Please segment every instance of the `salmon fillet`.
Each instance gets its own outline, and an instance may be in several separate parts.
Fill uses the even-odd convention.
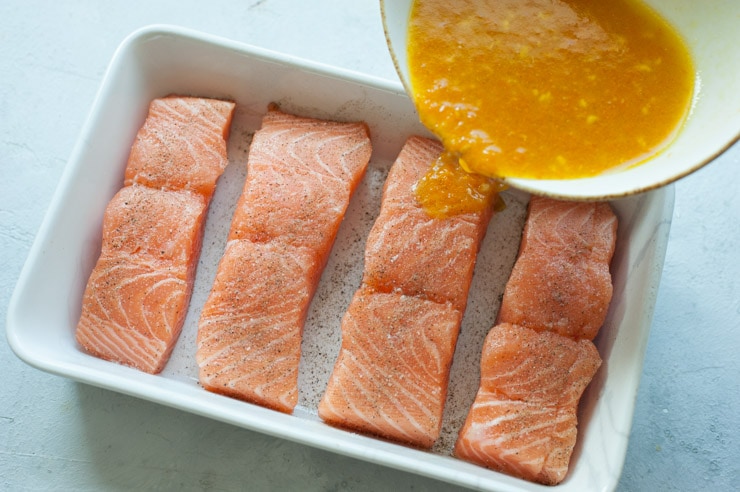
[[[126,171],[125,185],[109,202],[104,215],[101,253],[92,272],[83,295],[81,316],[76,330],[76,339],[83,349],[94,356],[153,373],[159,373],[166,363],[182,328],[191,294],[201,245],[203,228],[209,201],[219,176],[227,164],[225,136],[231,121],[234,104],[226,101],[190,98],[167,97],[153,101],[146,121],[133,145]],[[202,142],[213,143],[214,148],[204,148]]]
[[[295,116],[273,109],[264,116],[261,130],[256,133],[250,147],[247,179],[232,222],[229,240],[244,239],[259,242],[278,240],[287,246],[306,247],[316,251],[322,261],[327,258],[353,192],[363,177],[371,152],[368,130],[364,123],[342,123]]]
[[[368,237],[366,244],[363,283],[380,292],[400,291],[407,295],[419,296],[439,302],[450,302],[461,312],[465,310],[470,283],[479,247],[492,213],[492,207],[487,207],[482,212],[461,214],[442,219],[430,217],[418,202],[414,194],[414,186],[427,172],[430,166],[444,149],[437,141],[414,136],[410,138],[400,153],[385,182],[380,213]]]
[[[341,323],[342,341],[339,354],[318,409],[319,416],[330,424],[424,448],[432,447],[440,433],[451,365],[479,246],[492,213],[491,209],[442,219],[429,218],[416,200],[412,189],[443,151],[438,141],[412,136],[407,141],[391,169],[385,183],[380,213],[367,239],[362,286],[355,294]]]
[[[191,190],[209,199],[214,191],[218,180],[227,164],[227,143],[235,103],[223,100],[171,96],[152,101],[146,120],[137,134],[126,168],[124,185],[139,184],[155,189],[174,190]]]
[[[612,296],[610,265],[616,244],[617,219],[608,203],[568,202],[539,197],[531,197],[518,258],[507,283],[498,317],[498,323],[513,323],[539,330],[545,329],[576,339],[593,339],[604,322]]]
[[[340,123],[300,117],[281,112],[273,107],[267,113],[251,144],[247,165],[248,175],[233,218],[225,253],[219,265],[215,282],[201,314],[199,324],[196,356],[201,384],[205,389],[288,413],[292,412],[298,400],[297,383],[302,331],[309,306],[352,194],[362,178],[371,154],[371,146],[366,125],[362,123]]]
[[[392,293],[378,293],[366,287],[356,292],[342,321],[342,342],[339,356],[326,391],[318,409],[321,418],[336,425],[427,448],[432,446],[439,434],[442,422],[442,411],[447,391],[449,370],[461,321],[462,313],[449,303],[442,304],[416,297]]]
[[[301,332],[320,271],[316,254],[305,247],[286,248],[283,244],[274,242],[256,243],[246,240],[228,241],[209,299],[202,310],[198,340],[198,360],[201,383],[206,389],[289,413],[297,403],[297,377],[300,354]]]
[[[538,332],[525,327],[505,323],[493,327],[485,339],[481,363],[481,383],[470,412],[457,440],[454,452],[457,457],[528,480],[550,485],[557,484],[565,477],[577,434],[577,408],[580,397],[602,362],[594,344],[588,340],[574,340],[549,331]]]

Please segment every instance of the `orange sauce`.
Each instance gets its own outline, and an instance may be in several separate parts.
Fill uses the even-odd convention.
[[[694,88],[694,69],[688,50],[675,30],[647,6],[635,0],[415,0],[409,24],[408,57],[413,98],[423,123],[433,131],[466,171],[490,177],[511,177],[545,179],[582,178],[636,165],[660,152],[674,137],[688,113]],[[457,197],[463,199],[468,195],[466,190]]]
[[[492,205],[500,208],[504,203],[497,200],[498,194],[503,188],[502,184],[485,176],[466,172],[458,166],[457,157],[445,151],[433,164],[429,172],[417,183],[414,191],[417,199],[428,214],[435,218],[443,218],[458,214],[473,213],[484,209]]]

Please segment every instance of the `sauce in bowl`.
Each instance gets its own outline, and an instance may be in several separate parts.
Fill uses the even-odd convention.
[[[433,131],[466,172],[496,178],[570,179],[588,177],[637,165],[662,151],[677,133],[688,113],[694,89],[694,70],[690,54],[677,32],[651,9],[636,0],[415,0],[410,15],[407,52],[412,96],[423,124]]]

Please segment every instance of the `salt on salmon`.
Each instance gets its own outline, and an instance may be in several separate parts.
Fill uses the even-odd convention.
[[[455,445],[454,454],[459,458],[524,479],[549,485],[560,483],[566,475],[577,435],[577,407],[582,394],[600,366],[601,360],[597,350],[591,341],[583,339],[577,341],[549,331],[536,331],[525,327],[504,323],[493,327],[485,339],[481,363],[481,382],[476,397]]]
[[[230,101],[189,97],[167,97],[152,100],[145,122],[138,132],[127,163],[124,185],[140,184],[154,189],[175,190],[190,190],[209,199],[215,190],[216,183],[228,162],[226,144],[229,135],[235,104]]]
[[[372,151],[367,126],[359,122],[344,123],[301,117],[285,113],[271,105],[251,143],[247,165],[247,178],[233,218],[225,252],[220,262],[211,292],[202,311],[199,323],[196,354],[200,383],[205,389],[287,413],[293,412],[298,400],[298,369],[303,328],[308,309],[351,197],[365,172]]]
[[[439,303],[418,297],[394,293],[380,293],[366,287],[356,292],[342,321],[342,342],[339,355],[326,393],[319,406],[319,415],[326,421],[339,426],[426,448],[431,447],[439,434],[442,410],[447,392],[449,370],[461,321],[462,313],[450,303]]]
[[[390,170],[384,186],[380,212],[367,239],[363,280],[341,322],[342,339],[340,351],[318,409],[319,416],[328,424],[423,448],[430,448],[440,435],[451,365],[478,250],[492,212],[491,208],[441,219],[428,216],[414,196],[414,186],[425,174],[443,150],[442,145],[435,140],[415,136],[408,139]]]
[[[591,340],[596,336],[606,317],[613,290],[610,269],[610,263],[615,249],[618,220],[607,202],[573,202],[533,196],[530,201],[519,254],[506,286],[497,322],[517,324],[539,330],[548,330],[576,339],[584,338]]]
[[[255,242],[279,241],[287,246],[305,247],[315,250],[322,262],[327,258],[353,192],[364,175],[372,150],[367,126],[361,122],[337,122],[291,115],[271,106],[263,119],[261,128],[255,135],[249,150],[247,178],[232,221],[228,240],[246,239]]]
[[[158,373],[163,369],[182,329],[192,291],[208,205],[218,178],[227,165],[226,142],[235,106],[233,102],[210,99],[171,96],[152,101],[147,118],[132,147],[125,173],[124,187],[111,199],[104,214],[101,253],[90,276],[83,295],[82,310],[75,337],[83,349],[94,356],[136,368],[149,373]]]

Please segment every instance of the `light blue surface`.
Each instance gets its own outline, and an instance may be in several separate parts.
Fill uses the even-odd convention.
[[[0,252],[0,318],[4,323],[8,299],[113,52],[126,35],[145,24],[164,23],[180,25],[297,56],[385,78],[396,78],[384,41],[376,0],[328,1],[267,0],[202,2],[188,1],[47,2],[11,0],[0,3]],[[0,389],[0,490],[131,490],[136,489],[237,490],[451,490],[447,484],[395,471],[241,429],[140,400],[48,375],[23,364],[13,355],[3,337],[0,343],[0,367],[4,376]],[[673,225],[620,490],[737,490],[740,485],[740,207],[740,145],[736,145],[720,159],[677,184]]]

